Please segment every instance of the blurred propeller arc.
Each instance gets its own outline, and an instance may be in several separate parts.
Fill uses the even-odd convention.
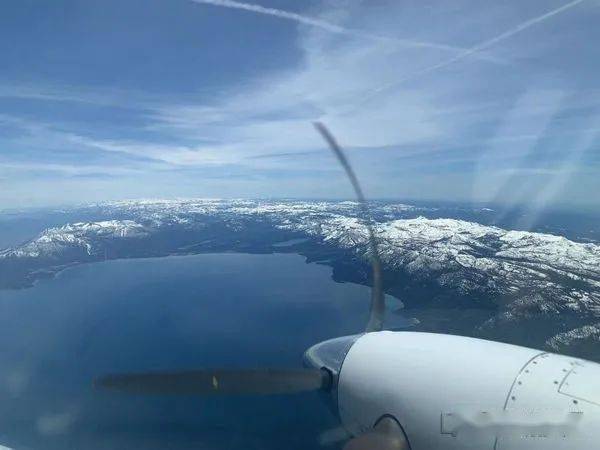
[[[278,369],[261,368],[244,370],[226,369],[189,370],[177,372],[155,372],[108,375],[95,380],[94,385],[98,388],[145,394],[233,395],[263,395],[282,394],[329,389],[332,384],[332,376],[326,369]],[[369,207],[354,171],[342,149],[327,128],[321,122],[314,122],[315,127],[327,143],[344,169],[354,189],[364,217],[366,217],[371,261],[373,272],[373,282],[369,320],[365,332],[379,331],[382,329],[385,309],[381,265],[376,238],[371,222]]]
[[[362,212],[366,220],[366,226],[368,234],[371,265],[372,267],[372,283],[370,313],[369,320],[365,332],[381,331],[383,329],[385,310],[385,298],[383,288],[383,281],[381,260],[376,236],[372,224],[372,217],[368,203],[365,197],[357,177],[346,155],[332,134],[324,124],[320,122],[315,122],[314,125],[317,130],[325,140],[343,168],[351,183],[354,190]]]

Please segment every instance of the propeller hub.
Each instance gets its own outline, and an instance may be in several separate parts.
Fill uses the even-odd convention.
[[[337,385],[337,379],[341,370],[344,360],[351,347],[362,334],[347,336],[332,339],[319,343],[311,347],[304,353],[303,359],[306,367],[325,370],[332,375],[333,387]]]

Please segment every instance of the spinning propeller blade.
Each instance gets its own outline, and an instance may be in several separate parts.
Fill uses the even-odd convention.
[[[96,387],[132,393],[146,394],[215,395],[263,395],[286,394],[327,389],[331,383],[330,375],[325,371],[314,369],[248,369],[244,370],[195,370],[176,372],[165,372],[109,375],[98,379],[94,383]]]
[[[324,369],[263,369],[232,370],[222,369],[194,370],[174,372],[155,372],[108,375],[95,380],[94,384],[97,388],[142,394],[222,395],[261,395],[284,394],[330,389],[332,385],[332,375]],[[373,282],[369,320],[366,328],[367,332],[382,330],[385,310],[385,301],[383,292],[381,263],[369,208],[357,178],[345,154],[327,128],[321,122],[315,122],[315,127],[328,144],[344,169],[353,187],[360,205],[363,215],[367,220],[366,224],[368,232],[370,255],[373,273]],[[397,422],[390,418],[391,424],[386,418],[381,421],[370,431],[348,442],[343,450],[404,450],[409,448],[403,433]]]
[[[98,388],[141,394],[218,395],[263,395],[286,394],[330,389],[333,383],[332,375],[324,369],[263,369],[229,370],[225,369],[191,370],[175,372],[155,372],[108,375],[95,380],[94,385]],[[382,283],[382,272],[378,246],[372,224],[372,218],[369,207],[355,173],[345,154],[329,130],[321,122],[314,122],[315,127],[327,143],[344,169],[353,187],[366,223],[368,234],[373,283],[371,294],[370,314],[366,332],[382,331],[385,311],[385,301]],[[400,424],[391,417],[384,417],[369,431],[347,442],[342,450],[411,450]]]
[[[323,123],[315,121],[314,126],[324,139],[343,167],[352,185],[362,210],[363,214],[367,219],[366,225],[368,231],[373,283],[371,294],[370,316],[365,332],[381,331],[383,327],[385,311],[385,300],[384,296],[381,264],[376,237],[371,223],[372,219],[369,207],[355,173],[350,163],[342,149],[333,136]]]

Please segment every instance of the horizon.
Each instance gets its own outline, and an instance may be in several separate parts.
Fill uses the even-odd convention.
[[[543,211],[528,203],[498,203],[464,200],[430,199],[390,198],[380,197],[382,198],[366,198],[367,203],[388,203],[425,208],[430,207],[434,209],[455,208],[466,208],[474,210],[485,210],[502,215],[519,213],[532,215],[536,222],[547,215],[562,214],[572,217],[600,217],[600,212],[592,206],[588,207],[569,204],[554,204],[546,207]],[[65,210],[65,212],[105,205],[112,205],[123,203],[197,202],[232,202],[236,201],[261,202],[297,202],[352,203],[359,204],[357,198],[350,197],[160,197],[116,198],[97,201],[86,201],[67,203],[60,203],[37,206],[31,206],[0,208],[0,214],[21,214],[41,212],[54,212]]]

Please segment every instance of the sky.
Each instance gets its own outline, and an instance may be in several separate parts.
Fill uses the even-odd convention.
[[[537,210],[556,207],[600,209],[600,54],[599,0],[455,0],[261,0],[257,3],[217,0],[2,0],[0,10],[0,208],[18,208],[139,198],[213,197],[292,198],[352,198],[351,186],[311,123],[322,120],[345,147],[368,197],[477,202],[510,205],[526,204]]]

